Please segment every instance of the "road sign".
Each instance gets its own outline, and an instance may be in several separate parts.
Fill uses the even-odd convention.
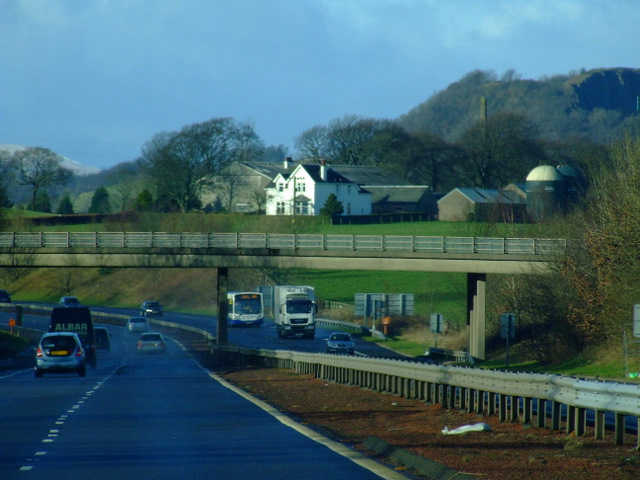
[[[443,333],[444,326],[443,323],[443,314],[437,313],[432,313],[431,316],[430,324],[431,328],[431,333]]]
[[[501,324],[500,329],[500,338],[504,339],[511,338],[511,339],[515,338],[516,315],[511,313],[505,313],[500,315]]]
[[[633,333],[634,337],[640,337],[640,304],[635,304],[634,307],[634,328]]]

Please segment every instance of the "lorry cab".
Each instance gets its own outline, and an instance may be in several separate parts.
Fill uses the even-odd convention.
[[[296,337],[308,338],[313,339],[315,336],[315,315],[317,311],[314,288],[310,286],[278,285],[274,287],[274,321],[275,322],[279,338]]]

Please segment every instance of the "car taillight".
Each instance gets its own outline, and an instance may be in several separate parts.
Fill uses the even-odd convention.
[[[142,343],[140,340],[138,343],[137,341],[137,346],[138,348],[142,347]]]
[[[41,346],[38,346],[36,352],[36,356],[38,357],[42,357],[43,355],[42,351],[40,347]]]
[[[82,348],[79,347],[76,352],[75,356],[78,357],[79,357],[83,356],[83,352]]]

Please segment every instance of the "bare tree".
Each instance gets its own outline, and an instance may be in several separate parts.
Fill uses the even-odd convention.
[[[35,205],[38,195],[41,190],[56,184],[63,184],[69,181],[73,176],[72,171],[61,166],[62,157],[48,149],[39,147],[32,147],[22,150],[17,150],[11,154],[9,158],[11,163],[16,170],[17,174],[17,180],[19,184],[32,187],[32,196],[31,205]]]
[[[368,156],[367,143],[379,132],[388,127],[388,121],[360,117],[356,115],[348,115],[332,120],[328,126],[315,126],[302,133],[296,142],[296,148],[300,156],[318,163],[324,159],[334,164],[351,165],[361,165],[368,164]]]
[[[326,158],[328,141],[327,139],[328,131],[327,127],[318,125],[311,128],[303,132],[297,139],[295,145],[297,152],[300,157],[314,162],[320,164],[323,158]]]
[[[266,193],[264,189],[257,189],[252,191],[250,195],[250,199],[257,212],[257,213],[261,214],[265,213],[266,209],[267,197]]]
[[[337,164],[352,165],[362,165],[367,164],[367,158],[365,146],[384,125],[384,122],[377,120],[364,118],[354,115],[349,115],[342,118],[331,121],[328,128],[328,132],[327,159]]]
[[[238,164],[233,164],[220,173],[217,180],[216,179],[217,188],[221,193],[221,197],[225,207],[228,212],[232,212],[236,199],[243,188],[247,186],[247,182],[242,170]]]
[[[111,195],[117,211],[125,211],[129,208],[132,208],[132,200],[139,190],[138,184],[139,180],[137,172],[131,168],[121,168],[109,177],[109,180],[113,182],[112,190],[115,195]]]
[[[522,181],[528,172],[546,157],[541,143],[538,139],[536,127],[522,115],[506,113],[502,113],[491,116],[486,120],[479,120],[461,136],[456,145],[465,151],[464,167],[461,171],[468,186],[473,186],[481,188],[498,188],[509,182]]]
[[[201,207],[200,199],[203,189],[213,184],[213,177],[233,161],[239,159],[247,160],[261,150],[262,144],[250,125],[240,123],[228,118],[217,118],[202,123],[185,126],[180,132],[169,133],[165,132],[158,134],[145,144],[140,161],[147,174],[156,184],[159,204],[164,202],[166,208],[176,208],[184,212]]]

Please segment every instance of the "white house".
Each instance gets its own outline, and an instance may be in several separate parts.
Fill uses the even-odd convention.
[[[343,215],[366,215],[371,214],[371,193],[342,175],[325,165],[306,165],[298,164],[290,172],[286,169],[276,175],[272,182],[265,187],[266,197],[266,215],[318,215],[325,204],[329,195],[333,193],[342,204],[344,209]]]

